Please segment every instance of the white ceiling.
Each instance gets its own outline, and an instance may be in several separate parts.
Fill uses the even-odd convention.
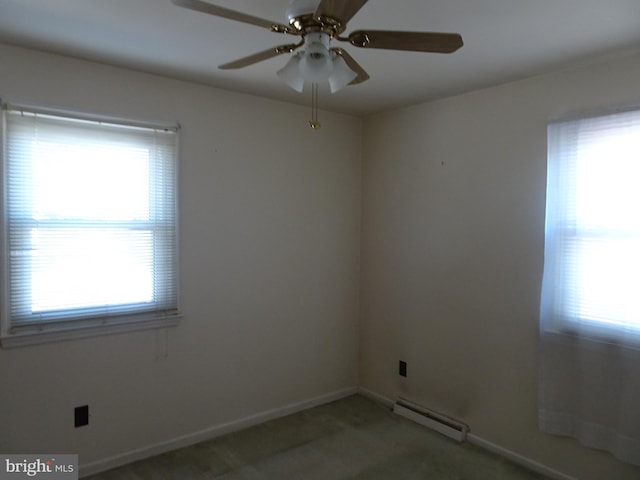
[[[341,43],[371,75],[370,80],[332,95],[321,89],[320,107],[352,114],[368,114],[493,85],[609,56],[640,50],[640,0],[369,0],[348,25],[347,32],[357,29],[378,29],[450,32],[460,33],[466,45],[451,55],[361,49]],[[291,38],[256,27],[177,7],[168,0],[0,0],[0,42],[25,46],[196,81],[224,88],[296,103],[309,104],[309,93],[298,94],[282,83],[274,73],[287,62],[286,54],[240,70],[219,70],[216,66],[277,45],[291,43]],[[289,0],[210,0],[215,4],[285,24]]]

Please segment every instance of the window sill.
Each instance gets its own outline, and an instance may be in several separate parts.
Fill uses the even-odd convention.
[[[67,323],[61,324],[49,324],[27,328],[20,328],[14,333],[4,333],[0,338],[0,347],[7,349],[78,339],[107,335],[154,329],[173,327],[177,326],[181,318],[178,314],[158,318],[126,319],[89,324],[84,323],[76,324]]]

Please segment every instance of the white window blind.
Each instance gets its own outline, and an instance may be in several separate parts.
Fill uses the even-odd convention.
[[[574,332],[578,331],[609,339],[640,337],[640,207],[640,111],[633,111],[551,124],[548,130],[549,143],[545,259],[541,311],[543,328],[553,331]]]
[[[154,128],[44,114],[20,109],[5,109],[4,161],[5,287],[7,300],[3,336],[33,331],[99,327],[127,324],[145,324],[178,316],[178,274],[176,216],[177,134],[175,128]]]

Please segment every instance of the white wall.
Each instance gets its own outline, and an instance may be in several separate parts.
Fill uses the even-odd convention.
[[[0,351],[0,452],[78,452],[84,466],[204,430],[347,390],[355,385],[359,366],[361,386],[387,397],[404,396],[466,420],[476,435],[583,479],[638,479],[639,472],[604,455],[536,431],[537,336],[538,295],[542,266],[547,118],[571,111],[640,102],[640,56],[533,79],[372,117],[364,121],[321,111],[322,129],[314,132],[307,127],[308,109],[101,65],[0,45],[0,94],[4,100],[108,115],[181,123],[181,250],[184,321],[169,332],[144,332]],[[73,429],[73,407],[89,403],[92,414],[89,427]],[[358,284],[363,288],[358,365]],[[361,280],[359,276],[361,200],[364,204]],[[397,377],[398,359],[409,362],[408,379]]]
[[[255,415],[344,392],[356,386],[361,187],[361,120],[352,117],[321,112],[322,130],[314,131],[307,126],[309,109],[83,61],[0,45],[0,94],[4,101],[39,105],[119,117],[181,122],[180,224],[183,322],[167,332],[149,331],[0,351],[0,450],[4,453],[79,453],[83,466]],[[90,405],[90,426],[73,429],[73,407],[86,404]]]
[[[537,330],[540,283],[542,273],[546,169],[546,127],[548,118],[580,110],[640,103],[640,55],[523,81],[367,118],[364,125],[364,142],[362,319],[360,333],[360,382],[363,387],[391,399],[399,395],[467,421],[475,435],[581,479],[640,479],[640,470],[619,463],[609,455],[580,447],[574,442],[540,434],[537,427]],[[408,378],[398,377],[398,360],[408,361]]]

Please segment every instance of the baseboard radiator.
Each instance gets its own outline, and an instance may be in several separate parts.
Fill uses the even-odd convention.
[[[461,442],[465,441],[469,428],[467,424],[443,414],[433,411],[402,398],[399,398],[394,405],[393,411],[397,414],[440,433],[448,437]]]

